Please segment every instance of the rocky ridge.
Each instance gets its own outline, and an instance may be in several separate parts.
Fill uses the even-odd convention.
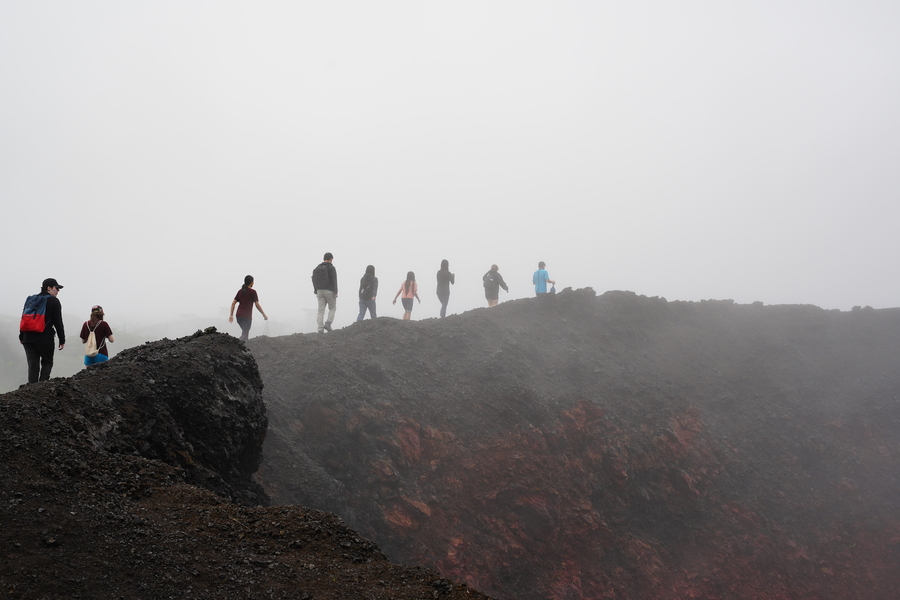
[[[900,316],[899,310],[826,311],[812,306],[738,305],[730,301],[673,302],[616,291],[598,297],[590,290],[567,290],[557,295],[516,301],[439,320],[406,323],[387,318],[361,322],[333,334],[257,338],[249,342],[264,380],[270,425],[258,478],[275,504],[301,504],[334,512],[375,542],[394,560],[428,566],[500,598],[553,599],[888,599],[900,586]]]
[[[266,507],[267,498],[252,476],[260,461],[267,423],[260,376],[254,359],[243,344],[231,336],[201,331],[194,336],[145,344],[123,351],[109,362],[88,368],[70,379],[53,379],[0,396],[0,597],[20,599],[69,598],[113,599],[380,598],[486,598],[425,568],[392,565],[377,548],[334,515],[303,507]]]

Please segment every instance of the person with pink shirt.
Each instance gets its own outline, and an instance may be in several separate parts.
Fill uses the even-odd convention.
[[[395,297],[392,304],[396,304],[397,298],[402,295],[401,301],[405,311],[402,320],[410,320],[413,307],[413,297],[421,303],[421,300],[417,293],[417,285],[414,272],[408,272],[406,280],[402,284]]]

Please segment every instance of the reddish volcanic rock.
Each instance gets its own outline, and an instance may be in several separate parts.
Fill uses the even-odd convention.
[[[394,560],[428,566],[496,597],[520,599],[876,599],[892,597],[900,586],[900,310],[825,311],[807,306],[736,305],[731,302],[673,303],[619,292],[596,297],[590,290],[566,291],[558,295],[517,301],[440,320],[407,323],[391,319],[368,320],[331,334],[252,339],[249,345],[260,366],[270,425],[258,478],[275,503],[305,505],[334,512],[375,541]]]
[[[242,342],[233,337],[208,331],[177,340],[164,340],[132,348],[71,378],[55,378],[0,396],[0,596],[4,599],[139,599],[244,600],[248,599],[487,600],[486,596],[423,567],[392,565],[373,543],[361,537],[332,514],[297,506],[250,506],[266,499],[250,478],[259,461],[267,421],[261,395],[262,383],[255,361]]]

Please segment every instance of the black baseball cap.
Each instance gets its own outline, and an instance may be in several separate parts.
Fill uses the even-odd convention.
[[[42,285],[42,289],[46,289],[48,287],[56,287],[61,290],[64,286],[60,285],[55,278],[48,278],[43,281]]]

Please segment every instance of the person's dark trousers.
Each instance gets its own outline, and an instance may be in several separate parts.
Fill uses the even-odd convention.
[[[28,383],[34,383],[40,381],[45,381],[50,378],[50,374],[53,364],[55,345],[49,344],[23,343],[25,351],[28,365]]]
[[[377,318],[376,311],[376,300],[367,300],[359,299],[359,313],[357,321],[360,321],[364,319],[367,308],[372,319]]]
[[[438,297],[441,304],[440,317],[445,317],[446,315],[447,306],[449,301],[449,295],[443,295],[439,294]]]
[[[236,317],[237,322],[241,329],[242,333],[240,337],[241,340],[246,342],[249,338],[249,333],[252,323],[252,318],[242,317]]]

